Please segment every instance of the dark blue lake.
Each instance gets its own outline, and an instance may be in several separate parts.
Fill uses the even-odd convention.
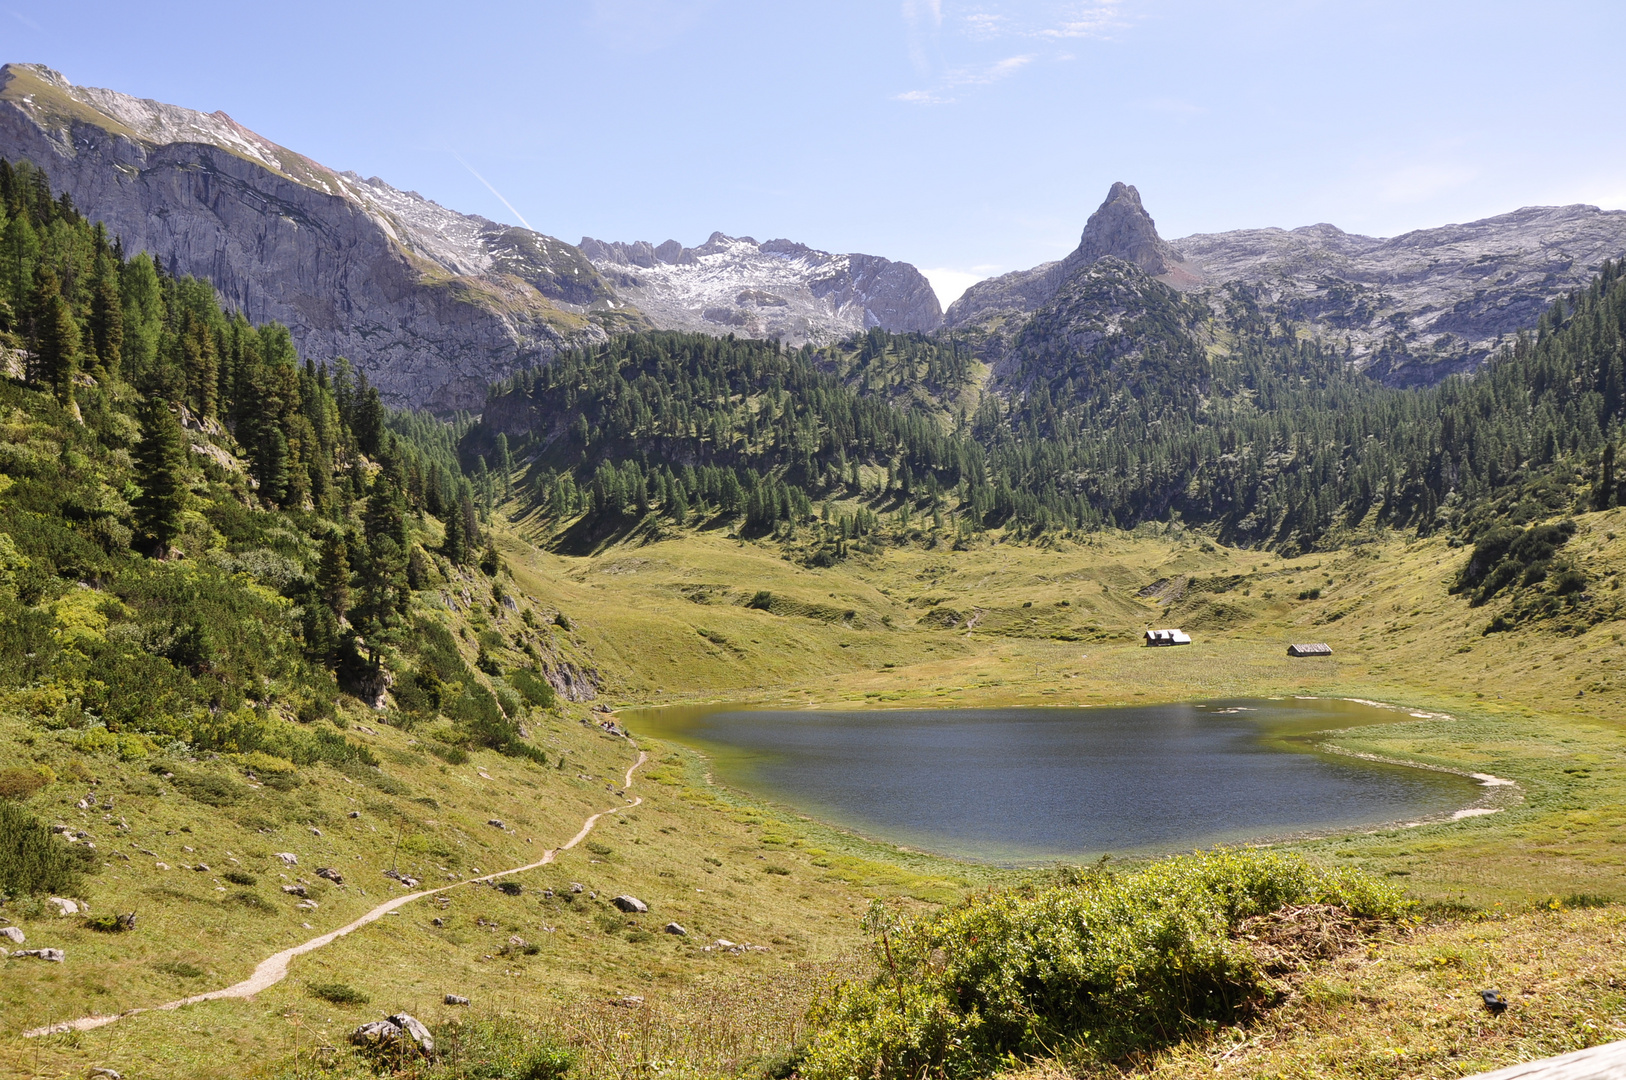
[[[957,856],[1005,862],[1149,850],[1170,850],[1304,833],[1323,833],[1449,813],[1474,803],[1483,790],[1470,778],[1328,754],[1314,749],[1327,730],[1408,720],[1408,714],[1340,700],[1293,699],[1207,702],[1115,708],[841,711],[780,711],[764,708],[674,708],[623,713],[634,732],[681,742],[710,754],[718,780],[887,841]]]

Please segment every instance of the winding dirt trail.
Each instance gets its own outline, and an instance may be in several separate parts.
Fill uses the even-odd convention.
[[[583,841],[601,818],[642,804],[642,797],[635,797],[630,803],[594,814],[586,819],[578,833],[559,848],[546,851],[538,861],[444,886],[403,895],[384,902],[342,927],[272,955],[258,964],[249,978],[225,988],[150,1007],[131,1009],[119,1014],[89,1016],[56,1023],[23,1032],[23,1038],[29,1038],[75,1030],[90,1030],[142,1012],[177,1009],[183,1006],[220,999],[249,997],[279,982],[286,977],[290,960],[321,948],[335,940],[382,918],[385,914],[424,897],[538,868],[551,863],[559,852],[571,849]],[[632,786],[634,772],[647,761],[647,752],[640,751],[637,759],[626,772],[624,791]]]

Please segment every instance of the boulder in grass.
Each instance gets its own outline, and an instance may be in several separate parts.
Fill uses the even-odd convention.
[[[57,916],[62,917],[78,914],[81,909],[80,904],[71,899],[60,897],[50,897],[47,901],[47,905]]]
[[[408,1014],[398,1013],[387,1018],[389,1022],[397,1026],[425,1057],[432,1057],[434,1053],[434,1041],[429,1029],[417,1019]]]
[[[296,854],[284,852],[285,853],[277,853],[276,857],[283,861],[286,866],[294,866],[298,864],[298,858]]]
[[[383,1049],[394,1045],[399,1042],[402,1036],[402,1028],[388,1020],[367,1022],[350,1033],[349,1040],[352,1044],[367,1049]]]
[[[664,932],[676,936],[687,936],[688,932],[682,925],[676,922],[670,922],[664,926]]]
[[[449,993],[444,996],[444,1004],[454,1006],[470,1006],[470,1000],[468,997]]]
[[[648,906],[641,900],[631,895],[623,894],[613,898],[611,902],[614,906],[625,913],[641,914],[649,912]]]
[[[34,957],[44,961],[60,963],[65,961],[65,954],[63,950],[55,948],[43,948],[39,949],[20,950],[10,953],[12,958],[21,958]]]
[[[4,938],[15,944],[20,945],[24,943],[25,939],[24,933],[20,928],[12,926],[0,928],[0,938]]]
[[[331,882],[336,885],[343,885],[343,877],[338,871],[330,867],[321,867],[316,870],[316,875]]]

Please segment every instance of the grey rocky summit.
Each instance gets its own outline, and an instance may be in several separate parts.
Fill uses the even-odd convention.
[[[1207,301],[1218,314],[1229,292],[1240,287],[1280,317],[1306,327],[1328,346],[1347,350],[1352,362],[1392,385],[1424,385],[1475,367],[1521,330],[1530,328],[1553,301],[1588,283],[1606,261],[1626,256],[1626,213],[1588,206],[1532,207],[1470,223],[1415,231],[1387,239],[1350,234],[1325,223],[1296,229],[1267,228],[1194,235],[1172,241],[1162,240],[1135,187],[1119,182],[1090,217],[1077,248],[1064,259],[976,283],[947,310],[945,325],[971,333],[996,368],[1011,355],[1031,316],[1054,301],[1066,283],[1105,259],[1120,260],[1164,284]]]
[[[912,265],[866,254],[834,254],[781,238],[760,242],[749,236],[733,237],[715,231],[703,245],[690,248],[670,239],[660,244],[607,242],[584,236],[579,247],[612,286],[659,328],[780,339],[792,344],[829,342],[875,327],[894,332],[932,332],[943,322],[939,302],[927,279]]]

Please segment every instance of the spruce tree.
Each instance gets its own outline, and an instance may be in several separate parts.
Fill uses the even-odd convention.
[[[138,541],[153,557],[164,558],[179,531],[188,493],[185,480],[187,452],[179,423],[167,400],[151,396],[144,405],[141,416],[142,435],[136,453],[140,491],[134,502],[134,525]]]
[[[323,602],[336,618],[344,618],[350,607],[350,581],[351,571],[348,559],[348,547],[342,533],[335,530],[328,533],[323,539],[317,575],[317,588]]]
[[[112,256],[104,254],[97,259],[95,276],[91,288],[90,332],[96,369],[101,375],[116,376],[120,373],[124,334],[123,308],[118,274]]]
[[[80,331],[69,304],[61,295],[58,279],[48,270],[43,270],[37,275],[33,303],[35,330],[35,380],[51,388],[60,402],[65,404],[71,399],[73,383],[77,374],[81,340]]]
[[[448,508],[445,518],[445,532],[441,547],[442,554],[455,565],[462,566],[468,559],[468,545],[464,522],[464,515],[461,503],[455,503]]]

